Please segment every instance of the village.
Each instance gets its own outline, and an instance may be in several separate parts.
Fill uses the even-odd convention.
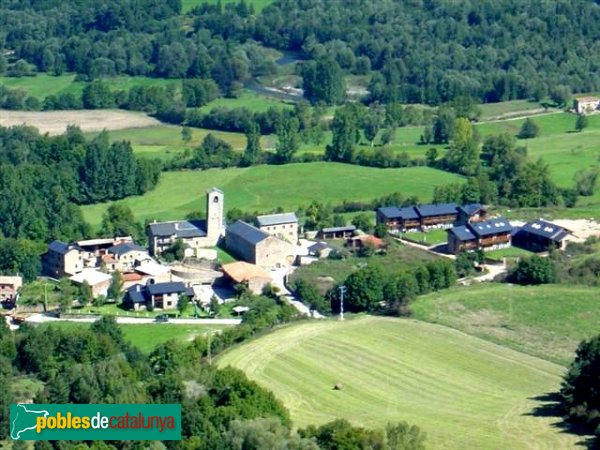
[[[153,221],[146,228],[148,247],[139,246],[129,235],[68,242],[52,241],[41,258],[43,275],[50,280],[68,279],[80,291],[82,287],[90,291],[92,299],[101,299],[103,304],[118,301],[109,297],[110,287],[118,272],[121,291],[119,305],[122,314],[129,312],[175,312],[183,299],[193,305],[196,317],[214,317],[215,306],[234,301],[239,290],[243,289],[257,295],[270,288],[288,300],[303,314],[321,316],[296,298],[287,283],[289,275],[297,268],[327,258],[340,247],[357,254],[385,252],[389,242],[395,241],[452,259],[461,252],[490,251],[514,247],[545,255],[550,251],[563,249],[570,238],[574,238],[572,231],[542,219],[512,224],[504,217],[491,217],[484,205],[478,204],[459,205],[454,203],[379,207],[375,213],[378,236],[365,233],[354,225],[322,228],[316,232],[303,232],[296,213],[290,212],[257,216],[252,224],[241,220],[227,224],[224,215],[225,194],[216,187],[206,193],[206,220]],[[0,277],[0,299],[18,321],[27,316],[18,301],[24,279],[16,275]],[[415,242],[410,236],[439,229],[446,233],[446,242],[435,245]],[[218,262],[218,247],[234,256],[235,261],[222,264]],[[181,253],[180,260],[168,261],[163,256],[177,246]],[[77,298],[73,298],[72,307],[58,309],[62,313],[86,306]],[[497,275],[506,269],[504,263],[489,272]],[[238,316],[248,310],[239,306],[233,309]]]

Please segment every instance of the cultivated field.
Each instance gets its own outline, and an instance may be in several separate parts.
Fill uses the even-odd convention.
[[[334,163],[319,162],[276,166],[256,166],[248,168],[215,169],[200,171],[164,172],[156,188],[141,197],[131,197],[120,201],[131,208],[137,220],[157,219],[161,220],[182,218],[191,211],[203,211],[205,207],[205,191],[214,185],[225,191],[225,209],[239,208],[245,211],[269,211],[279,207],[294,210],[301,206],[306,206],[314,200],[339,203],[345,200],[370,200],[397,191],[407,196],[416,195],[424,201],[430,201],[435,186],[460,181],[458,176],[425,167],[390,169],[381,169]],[[85,219],[95,227],[100,224],[102,215],[109,205],[105,204],[83,206]]]
[[[324,423],[340,416],[360,425],[383,427],[387,422],[405,420],[422,428],[427,434],[427,447],[433,449],[573,449],[581,438],[565,433],[554,425],[561,420],[543,413],[543,402],[540,397],[559,388],[564,367],[511,350],[448,328],[416,321],[387,318],[365,317],[344,322],[322,321],[289,326],[247,343],[224,354],[217,363],[221,367],[230,365],[244,370],[249,377],[272,391],[289,408],[295,427]],[[343,383],[343,391],[333,390],[335,383]]]
[[[104,130],[115,130],[127,128],[150,127],[161,123],[156,120],[142,113],[124,111],[120,110],[97,110],[51,111],[38,112],[30,111],[16,111],[0,110],[0,125],[6,127],[26,124],[38,128],[41,133],[48,133],[52,135],[56,135],[64,133],[68,125],[75,125],[85,132],[96,132]]]
[[[467,288],[463,287],[434,293],[419,298],[411,305],[415,318],[448,326],[566,366],[572,360],[575,348],[582,339],[587,339],[598,333],[600,321],[600,288],[577,286],[550,285],[525,287],[507,284],[485,284]]]

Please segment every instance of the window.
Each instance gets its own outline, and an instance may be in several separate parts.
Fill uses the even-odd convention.
[[[213,203],[218,203],[219,201],[218,195],[217,197],[216,195],[213,199]]]

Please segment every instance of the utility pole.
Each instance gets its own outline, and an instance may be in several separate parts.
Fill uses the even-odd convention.
[[[342,321],[344,320],[344,295],[346,291],[346,287],[344,285],[340,285],[342,286],[339,286],[340,296],[340,313],[339,320]]]

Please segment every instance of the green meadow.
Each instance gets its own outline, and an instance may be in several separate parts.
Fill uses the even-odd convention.
[[[319,424],[338,418],[345,418],[357,425],[383,428],[388,422],[405,421],[418,426],[427,434],[426,446],[430,449],[517,449],[535,448],[574,449],[582,437],[568,434],[555,425],[560,419],[536,412],[543,407],[542,395],[558,390],[565,367],[462,333],[450,328],[412,320],[368,316],[345,321],[324,320],[287,326],[232,349],[218,358],[219,367],[231,366],[241,369],[253,380],[272,391],[289,409],[295,427]],[[338,383],[344,387],[340,390],[332,389]]]
[[[137,347],[145,353],[149,353],[158,345],[172,339],[184,342],[192,341],[195,337],[205,335],[210,332],[214,332],[224,328],[224,326],[206,325],[183,325],[168,323],[154,323],[152,324],[120,324],[119,327],[122,330],[125,340]],[[91,325],[87,323],[65,322],[52,322],[44,327],[50,326],[70,329],[82,328],[87,328]]]
[[[559,364],[567,365],[573,358],[575,348],[582,339],[587,339],[598,333],[598,324],[600,324],[600,288],[596,287],[558,285],[528,286],[520,286],[508,284],[491,284],[487,283],[469,287],[462,287],[430,294],[418,298],[411,306],[415,318],[457,329],[465,332]]]
[[[27,92],[31,96],[35,97],[41,100],[50,95],[56,95],[66,93],[70,93],[76,95],[80,95],[87,83],[83,81],[75,81],[75,74],[67,74],[56,76],[41,73],[30,77],[21,77],[17,78],[9,77],[0,77],[0,84],[12,89],[21,89]],[[127,90],[136,85],[152,85],[165,86],[171,83],[179,83],[179,80],[155,78],[140,76],[117,76],[103,78],[102,80],[107,83],[112,90]]]
[[[301,206],[306,206],[314,200],[339,203],[345,200],[369,200],[395,192],[400,192],[407,196],[415,195],[424,201],[430,201],[435,186],[461,181],[461,177],[426,167],[390,169],[381,169],[334,163],[317,162],[313,163],[272,166],[263,165],[246,168],[214,169],[203,171],[164,172],[157,187],[143,196],[130,197],[120,202],[131,208],[137,220],[141,221],[154,219],[163,220],[183,218],[187,213],[205,209],[204,193],[212,186],[220,187],[225,193],[225,209],[239,208],[245,211],[269,211],[278,207],[294,210]],[[108,203],[83,206],[84,218],[94,227],[98,227]]]
[[[205,3],[213,4],[219,0],[182,0],[182,8],[184,13],[189,11],[195,7]],[[273,0],[246,0],[246,3],[253,6],[256,12],[258,12],[273,2]],[[237,2],[234,0],[222,0],[222,4]]]

